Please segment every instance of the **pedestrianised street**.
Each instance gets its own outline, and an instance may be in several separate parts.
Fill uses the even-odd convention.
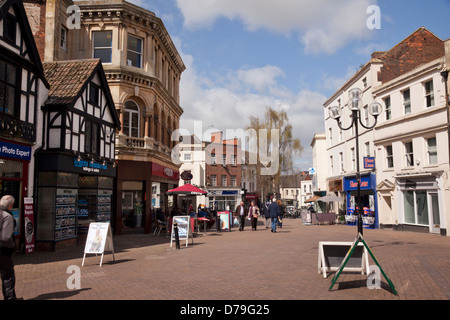
[[[111,254],[106,252],[100,267],[100,257],[88,254],[82,267],[84,243],[79,243],[77,248],[53,252],[38,252],[28,255],[14,255],[15,262],[17,295],[25,299],[46,300],[180,300],[198,301],[225,300],[231,302],[248,303],[257,300],[448,300],[450,296],[450,276],[445,271],[450,263],[450,239],[438,235],[395,231],[387,229],[381,230],[364,229],[364,238],[388,277],[392,280],[398,295],[393,294],[385,278],[381,276],[381,289],[368,289],[367,276],[357,272],[342,272],[332,290],[328,290],[335,272],[329,272],[326,280],[318,271],[318,250],[320,241],[336,241],[351,242],[356,238],[357,227],[344,225],[303,225],[300,219],[284,219],[283,227],[273,234],[259,221],[258,229],[253,232],[248,224],[243,232],[234,227],[231,232],[208,231],[194,238],[187,247],[183,240],[179,250],[174,244],[170,247],[170,237],[162,234],[156,236],[151,234],[114,236],[115,263]],[[78,266],[80,271],[79,289],[73,289],[72,273],[67,269],[71,266]],[[369,257],[369,264],[374,265],[373,261]]]

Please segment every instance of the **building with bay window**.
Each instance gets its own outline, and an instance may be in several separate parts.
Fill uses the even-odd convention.
[[[185,70],[185,66],[162,20],[152,12],[128,2],[120,0],[116,1],[26,0],[27,11],[35,22],[33,31],[44,61],[48,62],[79,59],[100,59],[107,79],[113,101],[118,114],[121,126],[116,136],[115,153],[117,172],[115,183],[115,208],[111,222],[114,234],[121,234],[124,230],[137,228],[150,233],[152,224],[151,216],[152,198],[159,198],[161,209],[168,213],[173,204],[165,193],[179,184],[179,166],[171,160],[171,151],[176,142],[171,139],[172,133],[179,128],[179,120],[183,111],[180,106],[179,89],[181,74]],[[73,4],[76,11],[66,10]],[[79,26],[74,27],[71,22],[79,22]]]

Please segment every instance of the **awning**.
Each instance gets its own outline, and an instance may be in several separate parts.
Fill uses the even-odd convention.
[[[167,191],[167,194],[170,195],[180,194],[187,195],[202,195],[207,194],[207,192],[196,187],[190,184],[186,184],[184,185],[171,190]]]
[[[320,197],[321,196],[314,195],[314,196],[306,200],[305,203],[307,203],[316,202]]]

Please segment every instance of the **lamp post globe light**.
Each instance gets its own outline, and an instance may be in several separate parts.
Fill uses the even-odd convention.
[[[356,150],[356,169],[357,191],[357,199],[356,199],[358,223],[358,234],[363,235],[361,208],[361,175],[360,170],[359,147],[359,124],[363,127],[369,130],[374,128],[376,126],[378,117],[382,111],[382,105],[378,102],[374,101],[368,106],[368,110],[375,120],[373,125],[369,126],[365,125],[361,120],[361,116],[360,111],[362,103],[362,90],[358,88],[354,88],[348,92],[349,98],[348,106],[352,113],[352,119],[351,123],[347,128],[343,127],[341,121],[342,111],[339,105],[330,107],[329,112],[330,117],[336,121],[340,129],[346,131],[350,129],[354,126],[355,128]]]

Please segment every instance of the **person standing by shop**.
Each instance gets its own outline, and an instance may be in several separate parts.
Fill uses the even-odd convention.
[[[0,271],[2,283],[2,289],[4,300],[18,300],[15,291],[15,276],[14,267],[12,259],[12,255],[15,250],[15,246],[14,231],[16,223],[11,211],[13,207],[15,199],[10,195],[5,195],[0,200]]]
[[[244,230],[246,215],[247,209],[245,206],[243,201],[242,201],[239,203],[241,204],[236,207],[235,216],[238,217],[240,223],[239,226],[239,231],[243,231]]]
[[[269,213],[271,220],[271,232],[276,232],[277,222],[278,222],[278,218],[281,214],[281,210],[274,198],[273,200],[269,206]]]
[[[255,205],[255,201],[251,201],[251,206],[250,206],[248,211],[248,215],[251,220],[252,227],[252,231],[256,231],[257,223],[258,218],[260,214],[260,209]]]

